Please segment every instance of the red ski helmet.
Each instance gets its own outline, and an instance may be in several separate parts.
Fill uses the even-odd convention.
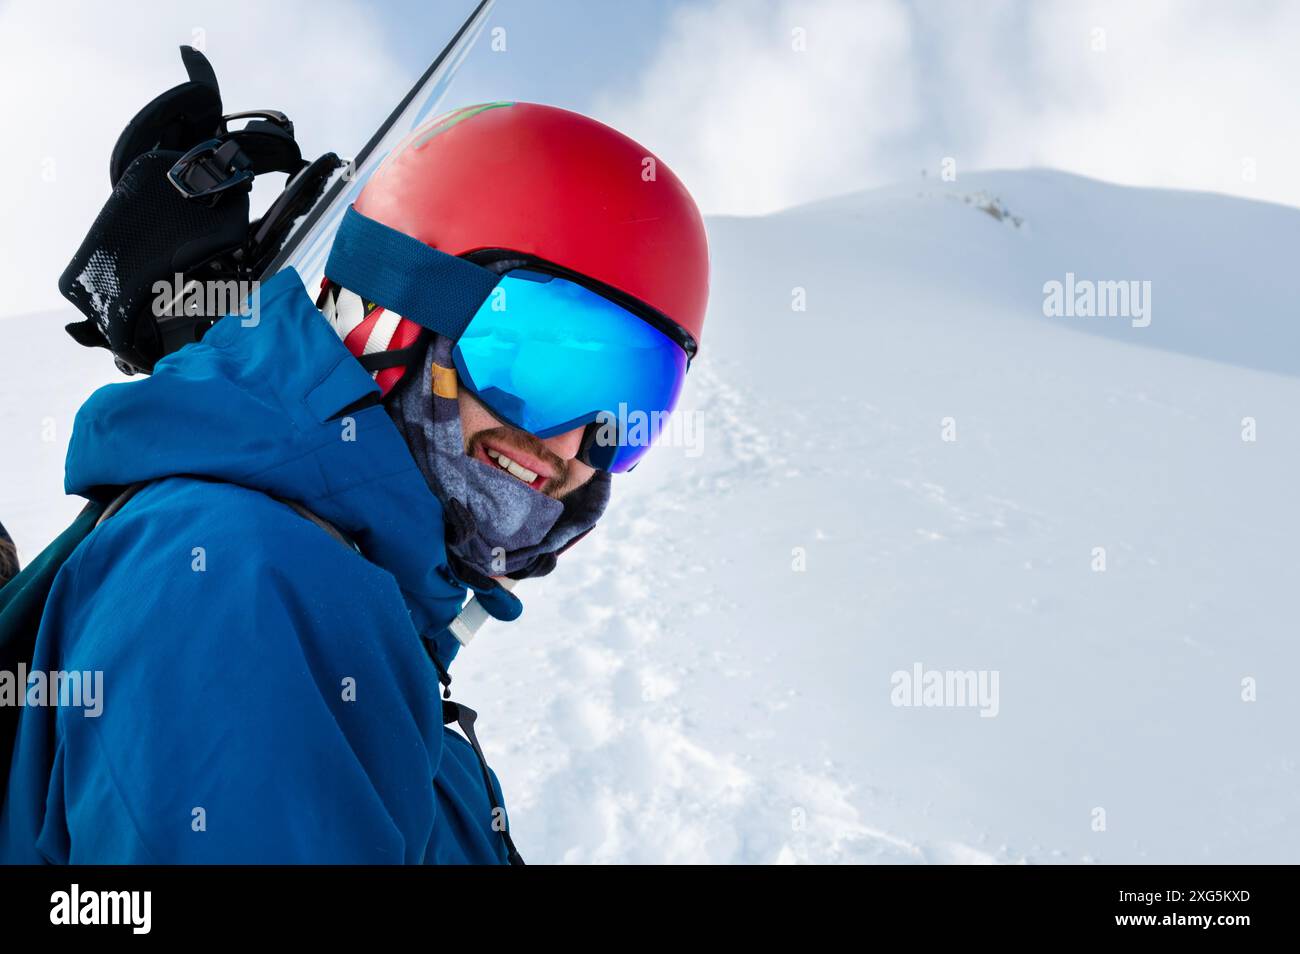
[[[594,119],[560,108],[530,103],[498,102],[460,108],[424,123],[395,148],[363,188],[354,205],[357,212],[448,254],[529,258],[549,263],[614,289],[667,319],[679,330],[690,353],[699,345],[708,294],[708,249],[703,220],[690,194],[671,170],[637,142]],[[340,329],[353,353],[399,349],[414,341],[420,329],[413,321],[384,322],[381,309],[368,305],[364,326]],[[405,371],[398,367],[378,372],[377,381],[386,395]],[[372,341],[372,329],[389,340]]]

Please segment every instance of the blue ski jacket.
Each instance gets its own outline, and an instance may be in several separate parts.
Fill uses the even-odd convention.
[[[202,340],[162,360],[150,378],[100,388],[78,412],[67,458],[66,490],[73,494],[149,481],[124,507],[85,538],[61,569],[46,605],[30,672],[102,674],[98,705],[27,707],[22,713],[0,825],[0,861],[11,863],[498,863],[506,860],[502,811],[494,812],[486,784],[501,805],[500,787],[462,736],[444,726],[435,656],[446,669],[458,645],[446,629],[468,594],[446,565],[442,509],[382,405],[375,385],[316,310],[296,272],[286,270],[261,286],[259,315],[225,317]],[[361,548],[359,555],[276,497],[294,501],[343,530]],[[522,609],[505,590],[496,590],[486,608],[503,619]]]

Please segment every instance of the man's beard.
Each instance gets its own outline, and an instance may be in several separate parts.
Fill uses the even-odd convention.
[[[481,450],[485,453],[488,445],[507,450],[514,448],[540,461],[550,469],[551,475],[537,491],[559,500],[575,488],[570,486],[570,462],[561,458],[548,448],[542,440],[531,434],[506,425],[479,430],[466,441],[466,455],[477,460]]]

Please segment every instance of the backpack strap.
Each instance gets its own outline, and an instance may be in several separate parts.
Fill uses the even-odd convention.
[[[338,543],[360,554],[360,547],[349,537],[338,528],[297,501],[268,494],[273,499],[286,506],[298,515],[319,527]],[[109,502],[95,523],[96,528],[115,515],[142,489],[152,481],[142,481],[130,485]]]
[[[360,554],[360,548],[353,540],[334,525],[298,502],[284,498],[274,497],[274,499],[288,507],[301,517],[313,523],[325,532],[338,543]]]
[[[96,521],[94,526],[97,527],[113,516],[149,482],[141,481],[128,486],[108,503]]]

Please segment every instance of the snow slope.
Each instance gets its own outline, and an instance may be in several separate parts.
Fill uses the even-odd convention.
[[[1297,703],[1289,683],[1300,667],[1293,617],[1300,511],[1290,497],[1299,459],[1300,339],[1289,265],[1300,240],[1300,211],[1211,195],[1122,188],[1053,172],[1029,171],[899,185],[760,218],[711,220],[715,289],[711,317],[683,408],[701,428],[698,446],[665,446],[617,484],[610,514],[551,577],[520,586],[527,610],[518,624],[489,624],[453,666],[455,697],[480,711],[480,736],[505,788],[517,842],[529,861],[1229,862],[1299,861]],[[81,353],[50,318],[0,320],[0,348],[39,359],[0,378],[0,512],[28,557],[77,507],[54,496],[69,414],[91,385],[115,376],[100,353]],[[1043,317],[1043,282],[1079,278],[1152,281],[1152,324]],[[927,669],[997,671],[997,717],[966,707],[914,708],[891,705],[891,675],[919,663]],[[996,197],[1020,225],[980,211]],[[1258,440],[1242,441],[1242,418],[1257,420]],[[1244,678],[1257,679],[1257,702],[1242,701]],[[791,310],[794,288],[806,290],[807,311]],[[1106,571],[1093,571],[1094,547],[1105,547]],[[55,439],[42,442],[42,419],[55,420]],[[957,440],[942,440],[943,419],[952,418]]]
[[[960,183],[899,186],[761,218],[713,220],[714,308],[687,394],[704,432],[700,457],[665,448],[617,485],[612,513],[551,578],[521,588],[528,609],[518,625],[487,630],[460,658],[456,693],[482,712],[481,732],[506,785],[524,856],[557,861],[1297,861],[1297,704],[1290,679],[1300,668],[1293,613],[1300,514],[1292,499],[1300,442],[1296,301],[1288,259],[1300,245],[1300,211],[1213,196],[1119,188],[1057,173],[964,176]],[[1043,318],[1043,283],[1070,270],[1084,278],[1152,280],[1152,324]],[[901,708],[890,705],[891,673],[925,668],[999,671],[1000,714],[990,719],[969,708]],[[996,221],[959,197],[997,195],[1023,225]],[[1241,679],[1258,679],[1258,702],[1241,702]],[[1258,419],[1258,441],[1241,441],[1242,417]],[[791,312],[792,288],[806,288],[807,312]],[[1106,547],[1107,571],[1091,571],[1094,546]],[[942,418],[955,418],[957,441],[941,441]],[[792,571],[793,547],[806,548],[806,571]],[[1105,809],[1105,832],[1093,831],[1094,808]]]

